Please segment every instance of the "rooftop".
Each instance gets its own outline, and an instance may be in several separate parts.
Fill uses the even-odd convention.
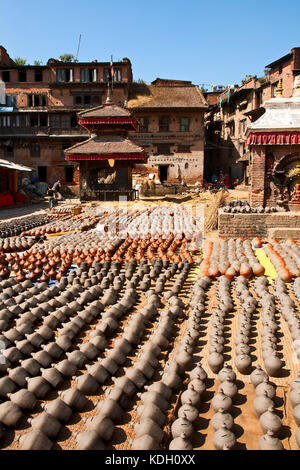
[[[83,154],[88,155],[104,154],[108,155],[117,154],[144,154],[144,149],[141,147],[135,144],[130,140],[124,137],[114,136],[101,137],[97,136],[92,136],[91,138],[83,142],[78,143],[71,147],[65,150],[65,155],[79,155]]]
[[[142,83],[133,83],[130,87],[129,93],[128,108],[132,109],[145,108],[206,108],[207,104],[200,89],[195,85],[188,81],[170,80],[157,79],[150,84]]]

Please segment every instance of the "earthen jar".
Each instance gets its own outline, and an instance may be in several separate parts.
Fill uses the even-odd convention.
[[[255,398],[255,399],[253,403],[254,409],[258,417],[259,417],[269,409],[267,408],[273,407],[274,405],[272,399],[268,398],[268,397],[265,391],[263,394]]]
[[[262,450],[282,450],[284,449],[282,443],[279,439],[275,437],[272,431],[267,431],[267,433],[262,436],[259,440],[259,449]]]
[[[268,375],[263,370],[260,365],[257,365],[256,369],[250,374],[250,379],[253,385],[256,387],[262,382],[263,382],[264,378],[268,378]]]
[[[230,413],[226,412],[223,408],[220,408],[217,413],[215,413],[212,419],[212,425],[215,431],[219,430],[222,426],[226,426],[226,427],[229,431],[232,427],[234,423],[233,418]]]
[[[278,435],[278,434],[282,427],[281,418],[280,420],[279,416],[274,413],[274,407],[270,407],[267,411],[260,416],[259,421],[263,432],[265,435],[268,431],[272,431],[274,435]]]

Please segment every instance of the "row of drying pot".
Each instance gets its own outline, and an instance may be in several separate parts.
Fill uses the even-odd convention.
[[[37,241],[35,237],[18,237],[16,238],[10,238],[0,239],[0,251],[2,251],[5,253],[18,252],[25,251],[31,248]]]
[[[276,308],[274,295],[269,292],[267,278],[264,276],[257,279],[254,284],[254,289],[260,300],[262,308],[262,323],[263,327],[260,332],[262,340],[262,352],[265,368],[269,376],[274,377],[279,377],[284,364],[282,360],[279,358],[277,350],[277,343],[279,342],[278,333],[279,328],[275,318]]]
[[[280,418],[274,409],[274,401],[276,397],[276,386],[272,383],[269,380],[268,374],[258,365],[255,370],[251,373],[250,377],[251,381],[255,388],[255,398],[253,403],[254,409],[259,421],[263,434],[259,441],[258,445],[260,450],[283,450],[283,446],[281,441],[278,437],[282,430],[282,423]]]
[[[77,369],[82,369],[87,361],[94,360],[105,347],[106,342],[104,336],[113,332],[113,328],[105,328],[104,321],[99,328],[92,336],[90,341],[82,345],[80,349],[67,354],[68,359],[61,360],[55,367],[64,377],[69,378],[75,374]],[[83,394],[89,394],[94,391],[95,383],[94,375],[100,381],[109,376],[109,372],[104,368],[105,362],[102,360],[102,366],[94,367],[87,375],[76,377],[76,388],[63,392],[62,399],[75,410],[79,411],[85,408],[88,403]],[[85,311],[75,317],[77,321],[76,328],[77,334],[87,321],[90,325],[91,315],[94,317],[99,315],[99,307],[101,312],[104,308],[103,304],[99,302],[93,306],[94,301]],[[74,341],[74,329],[70,327],[66,326],[57,339],[57,343],[67,351],[72,345]],[[47,432],[47,427],[43,427],[42,431],[39,429],[43,434],[41,442],[45,444],[50,443],[44,437],[48,438],[53,437],[50,428]],[[26,443],[22,443],[23,448],[27,448],[29,442],[34,446],[38,445],[33,443],[31,434],[27,437]],[[80,311],[80,302],[77,309]],[[123,306],[124,312],[126,309],[125,304]],[[93,312],[88,310],[94,307]],[[112,360],[108,366],[112,366]],[[51,352],[55,353],[52,347]],[[72,326],[75,327],[75,322]],[[105,295],[102,300],[104,301]]]
[[[219,275],[225,275],[229,278],[232,279],[239,274],[249,279],[253,274],[260,277],[264,272],[264,268],[259,262],[252,249],[251,242],[247,240],[243,242],[240,238],[236,240],[230,239],[228,240],[221,240],[217,242],[211,242],[206,245],[204,251],[204,259],[200,266],[200,271],[202,275],[215,277]]]
[[[34,214],[20,219],[4,222],[0,224],[0,238],[4,238],[10,237],[17,236],[26,231],[45,224],[48,223],[48,218],[47,214]]]
[[[298,428],[295,434],[295,436],[296,442],[300,450],[300,372],[298,372],[298,376],[290,382],[290,393],[289,397],[293,410],[293,416]]]
[[[210,320],[210,327],[209,340],[210,344],[209,351],[208,364],[213,373],[217,373],[222,369],[224,362],[224,356],[223,354],[226,338],[224,334],[225,330],[225,325],[226,315],[233,311],[234,308],[230,292],[231,282],[226,276],[221,276],[217,282],[217,295],[219,303],[217,309],[213,313]]]
[[[279,278],[286,282],[290,282],[293,276],[293,274],[288,268],[285,259],[276,251],[271,243],[269,243],[263,247],[266,254],[272,263],[275,267]],[[293,267],[292,271],[296,272],[294,267]]]
[[[106,390],[107,397],[104,402],[100,402],[98,406],[99,415],[88,422],[88,431],[77,436],[77,449],[94,449],[96,441],[92,440],[96,432],[100,433],[98,428],[102,418],[108,418],[117,423],[122,421],[124,412],[128,407],[128,400],[132,398],[136,393],[137,389],[143,389],[147,381],[151,379],[158,365],[158,360],[161,350],[166,350],[170,345],[171,336],[174,335],[173,324],[176,319],[182,312],[183,303],[176,296],[172,295],[168,298],[169,308],[161,312],[158,322],[152,326],[157,326],[146,344],[142,347],[141,352],[134,363],[133,367],[125,369],[125,376],[113,379],[114,387]],[[130,348],[123,352],[123,356],[129,353],[133,346],[137,347],[140,343],[145,330],[146,325],[150,320],[153,324],[153,317],[157,316],[158,312],[157,308],[162,306],[159,297],[154,291],[149,291],[147,295],[147,305],[140,311],[134,314],[123,331],[122,338],[113,348],[106,358],[120,361],[120,352],[117,351],[116,346],[120,348],[120,341],[125,348],[124,340]],[[149,404],[153,395],[157,397],[157,392],[149,393],[145,399],[148,405],[144,408],[145,415],[154,412],[155,416],[160,416],[161,411],[158,408],[156,404]],[[141,414],[143,409],[138,409]],[[167,387],[165,384],[164,388],[166,391]],[[162,404],[163,400],[158,403]]]
[[[48,223],[38,228],[34,228],[23,232],[24,235],[38,236],[60,232],[77,230],[82,232],[91,228],[95,227],[98,222],[100,221],[100,217],[98,216],[87,217],[85,214],[81,214],[73,217],[65,217],[61,220],[56,220]]]
[[[251,338],[252,316],[255,314],[258,302],[251,294],[248,284],[248,280],[242,276],[239,276],[236,281],[235,285],[235,289],[241,305],[241,311],[238,316],[238,325],[237,332],[234,339],[235,347],[235,365],[240,373],[245,374],[250,374],[252,361],[250,353],[250,348],[249,343]]]
[[[284,261],[286,267],[292,275],[294,277],[298,277],[300,274],[300,253],[299,249],[297,245],[292,243],[287,245],[284,243],[279,243],[273,239],[273,247],[276,251],[281,257]]]
[[[299,348],[300,342],[300,321],[296,306],[289,294],[287,286],[285,282],[278,278],[276,278],[274,282],[274,293],[279,302],[279,306],[281,313],[288,325],[289,330],[293,341],[293,346],[294,350],[295,360],[298,361],[300,357],[300,352]],[[297,282],[298,278],[294,282],[294,291],[298,290],[295,286],[296,286],[300,283]]]

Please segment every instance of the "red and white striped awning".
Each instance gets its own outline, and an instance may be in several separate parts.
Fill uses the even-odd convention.
[[[246,145],[300,145],[300,131],[272,131],[270,132],[250,132],[248,136],[246,141]]]

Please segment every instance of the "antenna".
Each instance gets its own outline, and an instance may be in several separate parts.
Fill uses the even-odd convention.
[[[80,46],[81,40],[81,33],[79,36],[78,46],[76,56],[75,62],[78,62],[78,58]]]

